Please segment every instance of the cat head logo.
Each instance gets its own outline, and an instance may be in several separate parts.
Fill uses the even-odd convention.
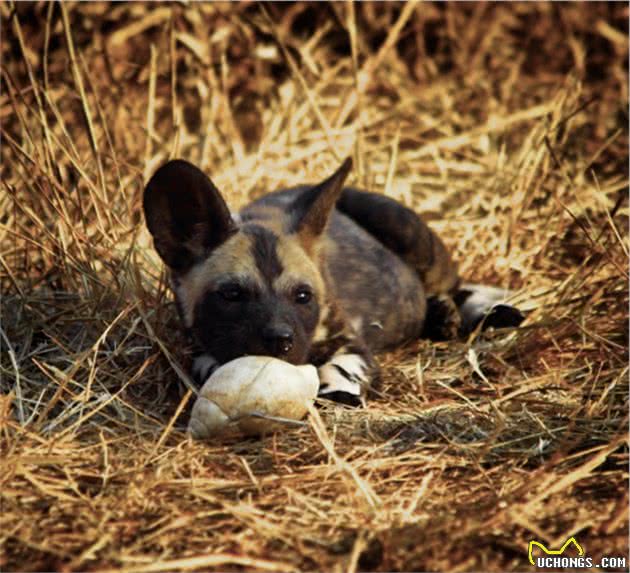
[[[545,554],[550,555],[562,555],[569,546],[573,544],[576,548],[580,557],[584,555],[584,550],[574,537],[570,537],[562,546],[559,550],[551,550],[546,548],[542,543],[533,540],[529,542],[528,553],[529,560],[532,565],[536,565],[533,555],[533,550],[534,546],[539,547]]]

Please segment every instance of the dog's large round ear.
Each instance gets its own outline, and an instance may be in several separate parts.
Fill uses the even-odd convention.
[[[207,256],[214,249],[222,243],[237,229],[228,208],[219,191],[207,176],[193,165],[183,160],[172,160],[160,167],[149,181],[144,190],[143,205],[147,226],[153,237],[156,250],[165,263],[174,270],[182,272]]]
[[[324,232],[333,209],[342,192],[344,183],[352,167],[352,159],[348,157],[334,173],[320,184],[298,195],[290,209],[291,220],[290,225],[290,230],[298,235],[307,248]]]

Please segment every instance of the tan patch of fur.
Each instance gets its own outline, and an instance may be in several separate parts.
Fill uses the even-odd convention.
[[[299,231],[295,234],[298,240],[306,253],[310,256],[315,255],[315,248],[319,241],[318,242],[319,237],[311,233],[309,229]]]
[[[317,266],[300,245],[292,236],[284,237],[280,236],[278,241],[276,250],[279,259],[282,265],[284,270],[281,274],[273,283],[273,287],[276,292],[286,291],[300,283],[307,282],[311,285],[318,300],[321,306],[325,296],[325,285],[321,274]]]
[[[274,281],[273,287],[276,292],[287,291],[300,283],[307,282],[312,287],[321,312],[314,333],[314,340],[324,340],[328,337],[329,331],[328,327],[324,324],[329,314],[329,309],[326,303],[326,289],[324,279],[316,263],[308,255],[295,235],[280,236],[277,246],[277,253],[284,269],[283,273]]]
[[[285,222],[285,213],[283,209],[277,206],[263,205],[256,205],[247,209],[247,221],[252,221],[267,228],[272,231],[277,235],[282,235]]]
[[[325,323],[327,318],[329,314],[329,305],[322,305],[320,312],[319,322],[314,332],[313,338],[313,342],[317,342],[322,341],[327,339],[330,333],[328,327]]]
[[[273,287],[277,291],[293,286],[298,282],[302,282],[307,281],[312,286],[315,293],[320,300],[325,293],[324,280],[317,266],[295,239],[294,237],[289,236],[287,237],[279,237],[276,249],[281,264],[284,270],[280,276],[273,282]]]
[[[194,308],[206,292],[217,285],[220,280],[227,277],[244,278],[259,283],[262,289],[263,281],[250,250],[251,246],[250,238],[242,233],[236,233],[216,249],[212,253],[205,261],[193,267],[184,275],[178,278],[176,293],[182,307],[186,327],[191,327],[194,319]]]

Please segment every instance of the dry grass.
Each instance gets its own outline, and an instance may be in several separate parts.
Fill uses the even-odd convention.
[[[590,556],[628,555],[628,152],[627,4],[618,4],[204,4],[2,4],[2,190],[0,195],[2,308],[0,569],[5,570],[208,570],[341,571],[372,570],[525,571],[530,538],[555,546],[574,534]],[[191,358],[179,330],[163,269],[152,249],[140,212],[143,181],[167,157],[182,156],[205,168],[235,208],[268,189],[322,178],[346,155],[355,157],[354,183],[389,194],[426,213],[457,254],[465,278],[516,288],[531,309],[524,328],[446,344],[414,343],[382,358],[386,373],[381,395],[360,412],[323,404],[303,428],[257,440],[192,443],[182,431],[192,400],[186,373]]]

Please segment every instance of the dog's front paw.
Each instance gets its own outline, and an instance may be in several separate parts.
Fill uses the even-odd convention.
[[[209,377],[220,365],[218,361],[213,357],[207,354],[199,354],[193,359],[192,372],[191,372],[193,380],[201,387]]]
[[[318,394],[320,397],[356,407],[365,405],[365,395],[370,383],[370,367],[362,356],[358,354],[341,354],[334,357],[319,368],[320,386]]]

